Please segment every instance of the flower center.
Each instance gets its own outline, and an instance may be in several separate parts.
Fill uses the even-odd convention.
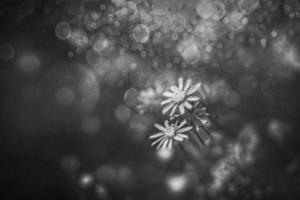
[[[165,133],[165,135],[169,137],[173,137],[175,134],[175,127],[169,127]]]
[[[176,92],[172,98],[175,103],[180,103],[184,101],[185,97],[185,93],[183,91],[179,91],[177,92]]]

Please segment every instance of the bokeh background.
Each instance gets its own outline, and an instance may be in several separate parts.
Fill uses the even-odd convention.
[[[142,200],[178,199],[300,199],[299,121],[300,101],[299,93],[300,53],[300,2],[296,0],[93,0],[0,0],[0,79],[1,95],[0,114],[1,130],[0,136],[2,199],[107,199]],[[201,82],[203,87],[197,94],[208,106],[215,120],[208,128],[213,138],[205,147],[193,142],[184,142],[186,152],[175,146],[172,151],[162,150],[158,151],[150,145],[149,136],[156,132],[153,125],[167,119],[161,113],[162,93],[177,82],[178,77],[191,78],[194,83]]]

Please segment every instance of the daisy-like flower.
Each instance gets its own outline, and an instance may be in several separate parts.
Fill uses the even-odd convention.
[[[162,84],[158,82],[155,82],[154,84],[154,88],[152,88],[150,87],[144,90],[140,91],[140,93],[137,98],[138,98],[139,103],[136,107],[141,114],[147,111],[152,111],[159,107],[160,103],[162,99],[162,94],[164,90],[164,88]]]
[[[181,142],[182,141],[185,139],[188,139],[188,135],[185,133],[193,129],[192,128],[191,126],[184,126],[187,124],[186,120],[182,121],[179,125],[177,123],[173,124],[168,124],[170,123],[166,120],[164,123],[164,126],[160,125],[161,124],[155,124],[154,126],[161,131],[161,132],[154,134],[149,137],[151,139],[155,139],[155,141],[151,144],[152,146],[156,144],[157,144],[157,149],[164,149],[168,148],[170,150],[172,149],[173,141],[174,140]]]
[[[193,108],[192,104],[189,102],[196,102],[200,100],[200,98],[192,95],[201,87],[201,83],[195,84],[197,85],[192,86],[192,81],[193,80],[189,79],[184,83],[186,84],[183,83],[183,79],[181,76],[178,80],[178,86],[174,85],[169,88],[171,89],[162,95],[168,98],[162,102],[161,105],[164,106],[162,113],[165,114],[169,111],[171,110],[170,115],[171,116],[173,116],[178,109],[180,111],[179,112],[182,116],[186,111],[186,109],[189,110]]]

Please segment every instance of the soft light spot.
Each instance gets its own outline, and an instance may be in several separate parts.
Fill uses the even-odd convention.
[[[133,107],[137,105],[138,103],[138,97],[139,93],[136,89],[132,88],[131,88],[127,90],[124,95],[124,100],[127,105],[131,107]]]
[[[213,16],[212,14],[212,19],[218,21],[220,20],[225,16],[226,12],[225,6],[224,3],[223,3],[220,1],[213,1],[214,11]]]
[[[99,33],[95,35],[94,34],[92,41],[92,46],[95,51],[101,52],[105,50],[111,46],[111,43],[106,37],[103,33]]]
[[[137,25],[133,30],[133,34],[132,32],[133,39],[137,42],[141,43],[145,43],[149,40],[150,32],[149,28],[145,25],[144,24],[141,24]]]
[[[241,10],[242,10],[247,13],[249,13],[253,11],[257,8],[259,4],[259,0],[239,0],[238,4]]]
[[[214,5],[213,7],[212,1],[208,0],[200,0],[196,7],[196,11],[199,16],[204,19],[208,19],[209,18],[214,14],[215,10]]]
[[[173,151],[166,148],[167,149],[161,149],[157,151],[157,155],[160,160],[165,161],[169,160],[173,155]]]
[[[30,54],[25,54],[21,56],[18,63],[19,65],[19,67],[24,73],[32,75],[33,74],[37,73],[39,69],[41,64],[40,59],[34,54],[32,54],[28,53]]]
[[[85,31],[80,29],[77,29],[72,32],[70,37],[69,38],[70,43],[74,46],[77,47],[82,48],[86,46],[88,44],[89,40],[87,35]]]
[[[58,39],[62,40],[66,40],[70,37],[72,33],[72,29],[69,23],[64,21],[63,21],[61,22],[60,22],[56,25],[55,30],[55,34]]]
[[[178,51],[182,57],[186,62],[190,64],[194,64],[198,62],[200,58],[200,53],[196,44],[194,40],[189,39],[182,42],[177,48]]]
[[[59,104],[61,106],[70,106],[75,100],[75,95],[73,91],[69,88],[65,87],[61,87],[63,88],[58,89],[55,94],[55,99],[58,105]]]
[[[181,192],[186,188],[187,184],[187,177],[183,175],[174,175],[176,176],[172,176],[168,178],[167,179],[167,185],[168,187],[171,191],[176,193]]]
[[[90,49],[86,54],[86,60],[89,65],[93,67],[96,67],[102,64],[101,62],[102,58],[100,54],[96,51],[92,49]]]
[[[96,196],[100,199],[106,199],[108,195],[108,193],[106,187],[102,184],[98,184],[95,186],[95,190]]]
[[[92,185],[94,180],[94,179],[91,174],[82,174],[79,179],[79,184],[80,186],[86,188],[84,187],[88,187]]]
[[[119,105],[116,109],[115,112],[115,116],[117,120],[121,123],[124,123],[128,121],[131,115],[131,111],[127,106],[123,105]]]

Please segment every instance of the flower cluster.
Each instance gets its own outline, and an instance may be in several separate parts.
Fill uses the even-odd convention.
[[[185,121],[182,122],[178,125],[177,123],[173,124],[170,125],[168,121],[167,120],[164,122],[164,126],[163,126],[159,124],[155,124],[155,127],[161,131],[161,132],[155,134],[150,136],[150,139],[155,139],[155,140],[152,144],[152,146],[156,144],[158,144],[157,147],[157,149],[164,149],[167,147],[170,151],[172,147],[173,140],[179,141],[180,142],[184,140],[184,139],[188,139],[188,135],[186,133],[191,130],[192,130],[192,127],[190,126],[186,126],[187,122]]]
[[[189,110],[193,108],[193,107],[190,102],[196,102],[200,100],[200,98],[196,96],[192,96],[196,91],[200,89],[201,83],[199,83],[194,86],[191,85],[192,81],[193,80],[189,79],[184,83],[186,84],[183,83],[183,79],[181,76],[178,80],[178,86],[171,86],[169,91],[165,92],[163,96],[168,98],[162,102],[161,105],[164,106],[162,113],[165,114],[169,111],[171,110],[170,115],[171,118],[175,113],[176,115],[176,111],[179,111],[180,115],[183,115],[186,111],[186,109]]]
[[[154,82],[154,88],[150,87],[141,91],[140,92],[137,98],[138,102],[139,102],[136,108],[139,112],[140,113],[142,114],[148,111],[151,111],[149,112],[156,110],[160,105],[160,103],[162,99],[162,93],[163,93],[165,88],[162,83],[158,82]]]
[[[164,125],[155,124],[155,126],[160,132],[152,135],[148,138],[155,140],[152,142],[152,146],[157,145],[157,149],[167,149],[171,150],[174,142],[181,142],[189,139],[189,134],[195,133],[201,142],[205,143],[199,134],[202,129],[204,129],[205,133],[208,134],[207,129],[206,131],[205,126],[208,122],[208,118],[209,114],[206,107],[201,103],[201,99],[197,96],[196,92],[200,90],[201,86],[201,82],[195,85],[192,85],[192,80],[188,78],[185,82],[181,76],[178,80],[178,86],[173,85],[162,95],[167,98],[160,103],[163,107],[162,112],[165,116],[168,113],[169,120],[165,120]]]

